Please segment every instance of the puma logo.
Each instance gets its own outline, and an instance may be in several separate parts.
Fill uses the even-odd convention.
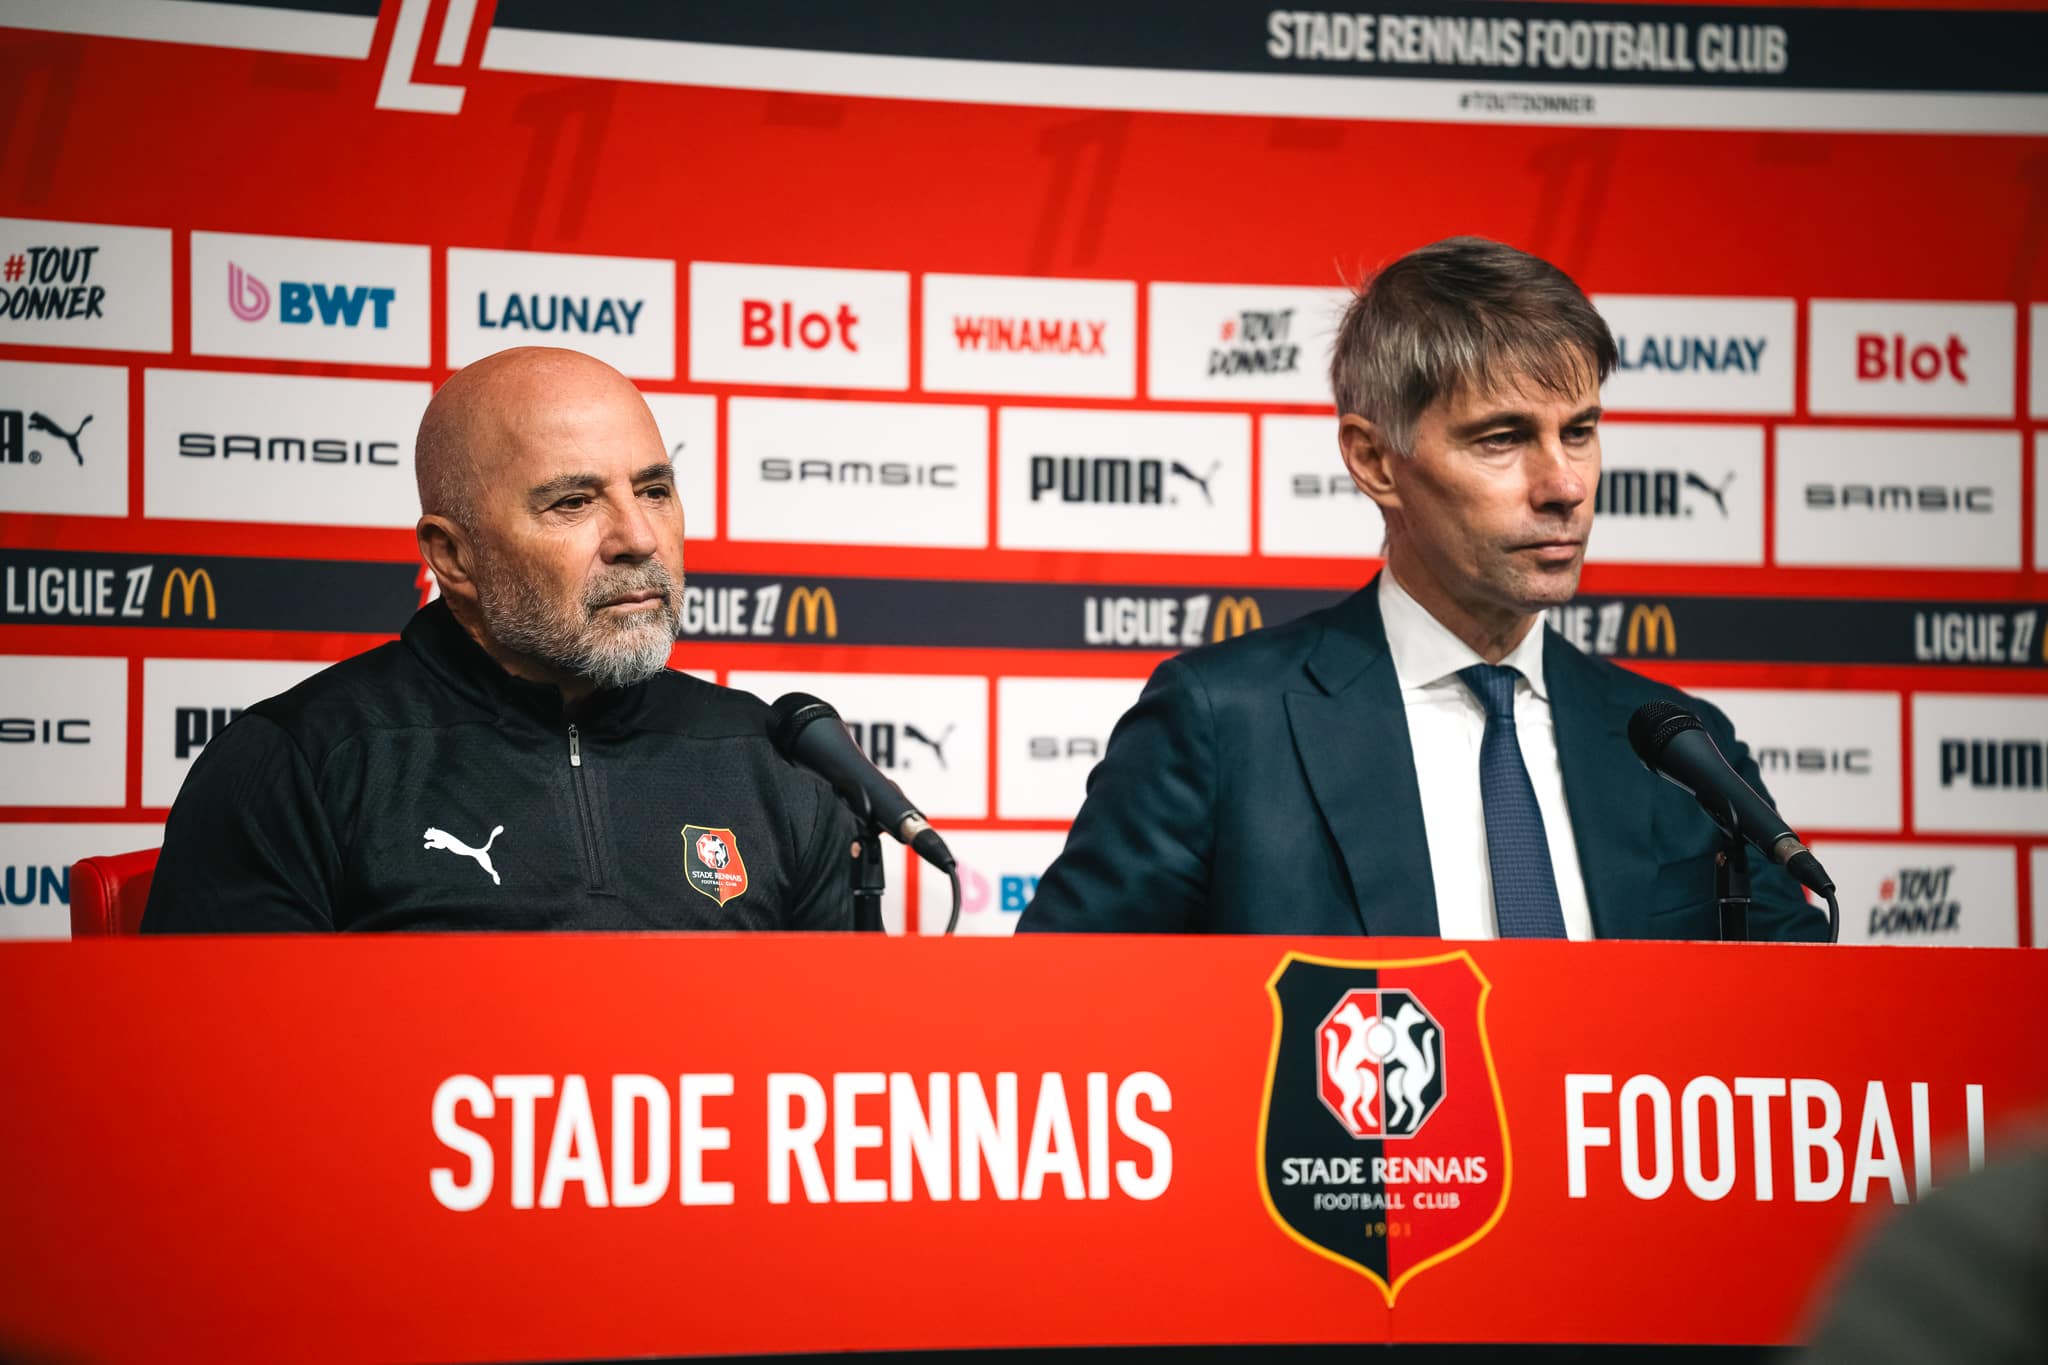
[[[1695,472],[1688,470],[1685,476],[1685,484],[1698,490],[1713,498],[1724,519],[1728,516],[1725,502],[1725,494],[1736,474],[1732,471],[1726,476],[1718,488],[1710,484]]]
[[[947,768],[943,747],[954,730],[955,725],[948,725],[936,740],[928,736],[915,725],[906,723],[904,727],[904,737],[921,743],[931,748],[942,770]]]
[[[52,419],[40,412],[32,412],[29,419],[29,430],[51,435],[63,440],[69,447],[79,465],[84,465],[78,441],[84,427],[94,418],[88,414],[74,431],[67,433],[57,426]]]
[[[1179,461],[1173,461],[1170,466],[1170,473],[1187,479],[1195,484],[1203,493],[1205,504],[1213,506],[1209,483],[1220,468],[1220,462],[1212,463],[1206,475],[1197,475],[1185,464]]]
[[[441,829],[430,827],[424,831],[424,850],[447,850],[472,859],[491,876],[494,884],[502,885],[501,880],[492,863],[489,852],[496,839],[505,829],[500,824],[493,829],[485,845],[481,849],[471,847],[458,838]]]

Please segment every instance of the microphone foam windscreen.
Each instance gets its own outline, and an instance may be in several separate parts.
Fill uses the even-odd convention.
[[[1654,767],[1665,746],[1678,734],[1688,730],[1699,730],[1704,728],[1696,716],[1681,706],[1667,701],[1653,701],[1642,706],[1633,713],[1628,724],[1628,735],[1633,750],[1645,764]]]
[[[828,717],[838,723],[838,712],[827,703],[809,694],[789,693],[778,699],[771,707],[776,723],[771,739],[776,749],[786,757],[791,757],[798,735],[814,721]]]

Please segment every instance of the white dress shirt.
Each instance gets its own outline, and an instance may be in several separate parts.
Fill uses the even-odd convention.
[[[1378,599],[1403,704],[1419,787],[1442,938],[1489,939],[1498,937],[1479,772],[1479,756],[1485,729],[1485,709],[1457,674],[1462,669],[1485,661],[1417,602],[1396,582],[1390,569],[1379,575]],[[1543,669],[1545,626],[1539,621],[1502,663],[1518,670],[1514,704],[1519,746],[1543,820],[1567,938],[1586,941],[1594,936],[1585,886],[1566,801],[1555,730]]]

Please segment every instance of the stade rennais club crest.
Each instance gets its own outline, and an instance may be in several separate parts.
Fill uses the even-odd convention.
[[[1483,1016],[1490,985],[1468,954],[1454,953],[1401,961],[1347,961],[1288,953],[1267,983],[1276,1021],[1259,1137],[1258,1172],[1268,1212],[1288,1235],[1318,1254],[1356,1270],[1376,1284],[1390,1306],[1408,1279],[1472,1246],[1496,1224],[1506,1206],[1511,1180],[1508,1131]]]

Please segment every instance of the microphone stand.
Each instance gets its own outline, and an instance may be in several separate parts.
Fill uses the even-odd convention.
[[[881,904],[885,885],[885,874],[881,852],[882,828],[871,818],[863,817],[859,836],[857,866],[853,895],[855,932],[884,932]]]
[[[1716,855],[1716,895],[1718,903],[1718,923],[1720,942],[1748,942],[1747,920],[1752,899],[1746,842],[1739,832],[1736,814],[1731,804],[1723,804],[1718,810],[1702,799],[1701,803],[1722,836]]]

